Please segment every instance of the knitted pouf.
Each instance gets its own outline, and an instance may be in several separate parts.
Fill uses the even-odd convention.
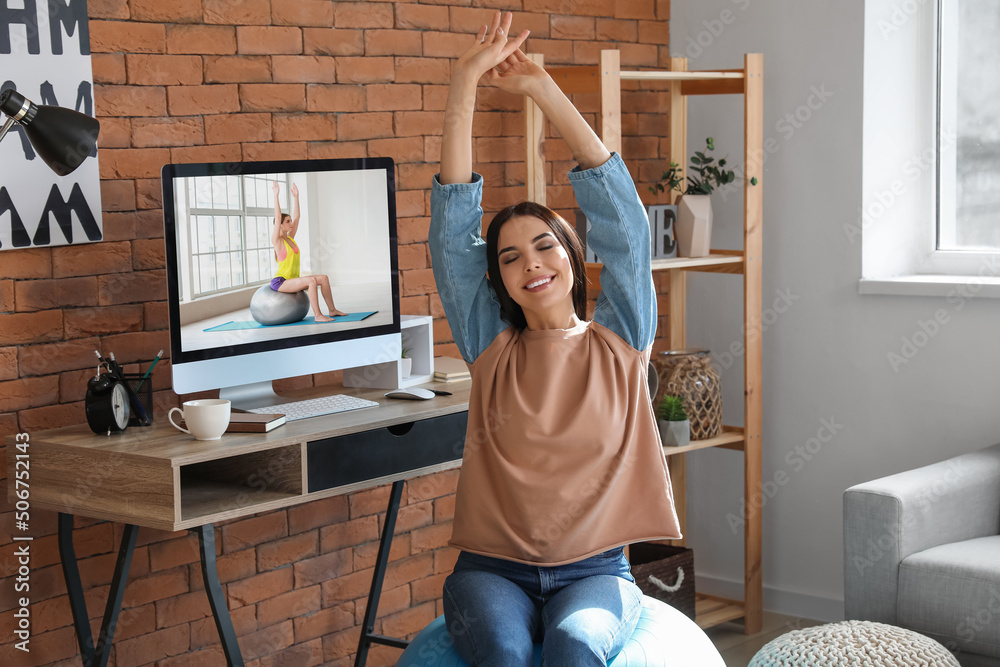
[[[644,597],[639,623],[621,652],[609,662],[609,667],[725,667],[725,663],[707,635],[690,619],[681,612],[654,598]],[[443,615],[439,617],[418,634],[400,657],[395,667],[468,667],[467,663],[460,658],[454,649],[446,628]],[[535,667],[540,664],[541,646],[535,645]]]
[[[942,667],[960,667],[959,663],[945,647],[936,641],[913,631],[885,624],[866,621],[843,621],[789,632],[769,642],[753,657],[748,667]]]

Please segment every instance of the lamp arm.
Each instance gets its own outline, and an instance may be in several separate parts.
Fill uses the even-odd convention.
[[[3,127],[0,131],[0,142],[10,129],[16,122],[13,117],[8,117]]]

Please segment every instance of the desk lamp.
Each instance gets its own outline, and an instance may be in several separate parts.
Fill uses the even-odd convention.
[[[95,150],[100,127],[98,120],[79,112],[56,106],[36,105],[15,90],[9,89],[0,93],[0,109],[8,118],[0,133],[0,141],[16,121],[22,126],[35,151],[50,168],[60,176],[65,176],[73,171]]]

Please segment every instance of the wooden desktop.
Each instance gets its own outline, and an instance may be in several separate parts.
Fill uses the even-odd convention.
[[[214,523],[389,483],[393,485],[356,665],[363,665],[371,642],[405,647],[406,641],[375,635],[372,631],[403,483],[407,479],[460,466],[466,431],[470,382],[433,384],[454,394],[421,401],[384,399],[385,389],[326,386],[324,392],[349,394],[379,402],[379,406],[295,421],[264,434],[225,434],[219,441],[197,441],[169,425],[162,417],[151,427],[131,427],[123,432],[97,436],[85,425],[30,433],[31,508],[58,511],[60,551],[84,665],[107,664],[138,526],[170,531],[190,529],[199,535],[206,588],[229,665],[243,665],[215,568]],[[72,542],[73,515],[126,523],[102,630],[96,646],[92,640]],[[8,439],[8,469],[14,470],[14,437]],[[308,398],[308,392],[297,392],[290,399]],[[8,484],[8,497],[14,501],[14,488]]]

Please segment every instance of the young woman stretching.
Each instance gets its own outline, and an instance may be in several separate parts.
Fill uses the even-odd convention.
[[[299,248],[294,239],[300,220],[299,195],[297,186],[293,184],[291,190],[293,198],[293,216],[282,213],[279,200],[279,184],[274,180],[273,185],[275,216],[271,234],[271,242],[279,264],[275,276],[271,281],[271,289],[280,292],[293,293],[306,290],[316,322],[330,322],[334,316],[343,316],[348,314],[335,308],[328,276],[322,274],[299,276]],[[323,315],[319,307],[317,291],[321,291],[331,316]]]
[[[472,47],[455,63],[445,113],[440,174],[433,180],[430,243],[435,277],[455,342],[473,369],[468,430],[458,488],[451,545],[461,550],[454,571],[444,583],[443,601],[448,630],[461,657],[476,667],[530,667],[533,641],[542,640],[543,664],[552,667],[605,667],[633,632],[641,609],[641,594],[630,573],[622,546],[633,542],[680,537],[671,490],[647,386],[647,368],[656,322],[647,216],[623,161],[607,149],[551,78],[518,49],[528,33],[508,38],[511,16],[497,12],[491,26],[481,28]],[[580,242],[570,225],[548,208],[527,201],[500,211],[489,225],[485,244],[480,237],[482,177],[472,171],[471,133],[477,83],[485,75],[484,82],[533,99],[569,145],[579,165],[568,174],[580,206],[592,224],[588,237],[603,263],[600,294],[592,321],[586,321],[586,280]]]

